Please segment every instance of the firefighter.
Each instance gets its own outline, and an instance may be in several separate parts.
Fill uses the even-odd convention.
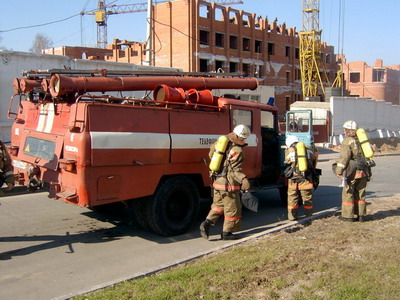
[[[247,145],[245,142],[250,135],[250,129],[244,125],[239,125],[234,128],[233,132],[229,133],[227,137],[229,141],[225,151],[225,158],[221,163],[220,172],[212,172],[213,202],[209,213],[205,221],[200,224],[200,233],[203,238],[208,239],[210,226],[214,226],[219,218],[224,214],[224,219],[223,228],[221,236],[221,240],[236,240],[238,237],[232,233],[240,229],[242,206],[240,195],[240,191],[246,191],[250,188],[250,184],[244,173],[242,173],[242,166],[244,158],[243,148]],[[209,155],[211,160],[214,153],[216,142],[211,146]]]
[[[296,136],[289,135],[285,141],[287,148],[285,151],[285,163],[289,165],[288,170],[290,172],[285,171],[285,174],[288,179],[288,220],[297,220],[298,216],[298,208],[302,201],[306,217],[312,216],[313,206],[312,202],[313,194],[313,187],[314,187],[312,174],[314,167],[314,153],[307,147],[305,147],[304,151],[306,162],[307,171],[300,171],[299,166],[299,157],[297,151],[296,146],[299,141]]]
[[[366,204],[365,197],[367,182],[369,179],[370,173],[368,167],[365,163],[365,158],[360,145],[356,136],[357,125],[355,121],[349,120],[343,124],[344,133],[345,137],[341,145],[340,154],[336,167],[336,175],[343,181],[341,216],[338,218],[343,221],[353,222],[357,220],[361,222],[365,221],[366,209]],[[353,218],[355,214],[357,218]]]
[[[5,182],[7,186],[4,190],[9,191],[13,189],[14,185],[14,174],[10,156],[7,150],[2,141],[0,141],[0,187],[2,187]]]

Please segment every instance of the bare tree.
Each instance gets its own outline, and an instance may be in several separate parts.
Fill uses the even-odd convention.
[[[53,45],[53,41],[48,37],[45,34],[39,33],[37,34],[36,34],[32,47],[30,48],[30,52],[39,53],[39,54],[42,53],[42,50],[49,48]]]

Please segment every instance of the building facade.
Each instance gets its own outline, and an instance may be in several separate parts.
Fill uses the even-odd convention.
[[[344,75],[345,86],[351,96],[370,98],[377,100],[385,100],[386,102],[390,102],[395,105],[400,105],[400,65],[388,66],[383,66],[383,60],[377,59],[374,66],[370,66],[364,61],[351,62],[347,63],[344,59],[342,66]]]

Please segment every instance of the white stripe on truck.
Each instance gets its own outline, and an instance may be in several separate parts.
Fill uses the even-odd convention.
[[[90,132],[92,149],[170,149],[170,147],[173,149],[201,149],[205,148],[208,149],[217,140],[220,135],[194,134],[180,134],[154,133],[121,132]],[[252,134],[246,141],[251,148],[257,146],[257,138],[255,134]],[[172,141],[172,147],[170,144]]]

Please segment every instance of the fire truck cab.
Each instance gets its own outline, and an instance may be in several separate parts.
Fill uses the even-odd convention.
[[[209,149],[219,136],[229,134],[237,124],[245,124],[252,130],[245,149],[244,172],[251,181],[253,190],[268,188],[284,188],[282,152],[278,129],[277,108],[270,105],[214,96],[212,89],[255,89],[258,83],[256,78],[233,78],[203,77],[183,75],[168,76],[160,75],[115,74],[106,70],[86,72],[71,72],[66,74],[61,70],[33,71],[24,78],[15,78],[14,83],[15,94],[10,101],[8,116],[15,121],[12,127],[10,152],[17,182],[28,187],[32,191],[44,187],[48,188],[50,197],[84,207],[95,208],[105,204],[121,202],[130,207],[139,223],[162,235],[170,236],[184,233],[193,223],[198,215],[200,197],[210,198]],[[152,91],[152,97],[122,97],[123,91]],[[112,96],[106,92],[121,92],[120,96]]]

